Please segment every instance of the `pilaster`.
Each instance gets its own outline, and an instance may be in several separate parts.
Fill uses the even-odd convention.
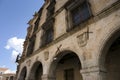
[[[42,80],[56,80],[55,77],[51,76],[50,76],[47,74],[43,74],[42,76]]]
[[[94,67],[83,68],[81,71],[82,77],[83,75],[83,80],[107,80],[106,77],[106,71],[103,69],[101,69],[97,66],[92,66]]]

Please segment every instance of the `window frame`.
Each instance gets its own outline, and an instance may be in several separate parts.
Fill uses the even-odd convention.
[[[86,0],[73,0],[70,4],[66,6],[67,14],[67,31],[71,31],[73,29],[77,27],[81,24],[82,24],[82,22],[84,23],[86,21],[92,16],[92,14],[89,2]],[[89,16],[88,18],[81,22],[76,26],[73,25],[72,12],[74,9],[81,8],[83,6],[81,5],[85,5],[83,4],[87,5],[87,7],[89,14],[88,12]]]
[[[42,34],[40,38],[41,38],[40,47],[43,47],[50,43],[54,40],[54,18],[53,18],[48,21],[44,23],[46,24],[43,24],[42,29]],[[49,36],[47,34],[49,33],[45,33],[49,30],[51,29],[53,33],[52,32],[52,37],[51,41],[47,42],[46,43],[46,38]]]
[[[30,56],[34,51],[36,39],[36,35],[34,35],[30,38],[29,39],[29,43],[27,49],[27,56]]]
[[[43,40],[42,38],[43,47],[44,46],[52,42],[54,37],[54,34],[53,27],[49,27],[49,28],[43,30],[43,36],[42,34],[43,38],[42,36]],[[49,32],[50,34],[52,30],[52,38],[48,40],[49,36]]]

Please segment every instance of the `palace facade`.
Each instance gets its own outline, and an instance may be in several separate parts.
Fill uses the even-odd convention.
[[[44,4],[40,9],[39,11],[34,14],[33,19],[32,19],[28,22],[29,26],[27,30],[28,31],[26,37],[26,39],[24,43],[24,49],[21,57],[18,61],[19,64],[17,68],[17,80],[120,80],[120,0],[45,0]]]

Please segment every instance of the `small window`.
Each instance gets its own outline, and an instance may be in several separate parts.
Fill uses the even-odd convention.
[[[90,18],[91,14],[90,13],[90,9],[87,1],[83,1],[83,2],[79,4],[75,7],[74,6],[75,4],[77,3],[72,3],[72,7],[73,6],[72,9],[68,9],[70,14],[68,16],[69,22],[70,20],[70,25],[68,30],[70,30],[78,26],[80,26],[78,25]],[[80,2],[78,1],[77,1],[78,3]],[[69,17],[70,17],[70,18],[69,19]],[[73,4],[74,4],[74,5],[73,5]]]

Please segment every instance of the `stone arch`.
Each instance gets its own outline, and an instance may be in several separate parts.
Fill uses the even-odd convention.
[[[28,80],[42,80],[43,68],[42,63],[39,61],[38,61],[34,63],[30,71],[28,78]]]
[[[72,76],[71,78],[69,75],[73,76],[71,75],[73,74],[74,75],[75,74],[74,78],[76,78],[73,80],[82,80],[82,76],[80,72],[82,65],[81,67],[81,62],[78,56],[75,52],[69,50],[65,50],[65,51],[60,52],[56,55],[53,57],[53,61],[51,63],[49,68],[48,77],[52,80],[59,80],[59,77],[56,75],[60,75],[61,74],[62,76],[60,79],[61,80],[69,80],[64,78],[68,77],[70,80],[72,80]],[[70,71],[71,73],[69,74]],[[75,68],[76,66],[76,70]],[[61,73],[59,73],[60,71]]]
[[[114,29],[109,33],[106,35],[105,39],[102,40],[101,42],[102,42],[101,46],[98,47],[100,47],[99,51],[100,53],[98,57],[98,61],[99,65],[102,65],[100,66],[101,68],[104,64],[105,59],[104,58],[106,55],[109,49],[112,44],[120,35],[120,26]]]
[[[14,80],[14,76],[10,76],[10,80]]]
[[[100,54],[98,60],[99,65],[101,70],[104,72],[105,72],[104,75],[104,79],[107,80],[105,79],[110,80],[114,80],[114,79],[111,78],[113,77],[109,77],[112,79],[108,79],[108,74],[111,74],[110,70],[107,69],[111,67],[108,67],[108,63],[109,65],[110,63],[110,56],[111,58],[115,57],[114,56],[112,52],[110,51],[111,49],[118,39],[120,39],[120,28],[118,25],[118,27],[114,29],[107,35],[106,34],[106,38],[104,40],[100,50]],[[111,62],[112,64],[115,59],[111,59],[114,60],[112,61]],[[115,62],[114,64],[111,65],[117,65],[116,64]],[[117,64],[118,66],[119,65],[120,67],[120,64]],[[119,73],[120,75],[120,70]],[[119,55],[118,53],[117,55]],[[109,63],[107,62],[109,61]],[[118,79],[115,79],[115,80],[116,80]],[[120,59],[120,56],[119,57]],[[117,80],[119,80],[120,78],[119,79]]]
[[[27,68],[25,67],[24,66],[20,73],[19,79],[17,80],[25,80],[26,78],[27,72]]]

